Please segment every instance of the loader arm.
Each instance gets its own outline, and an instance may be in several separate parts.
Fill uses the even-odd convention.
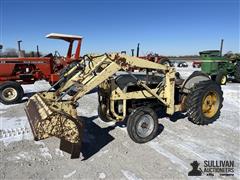
[[[83,123],[78,117],[76,108],[78,105],[76,101],[78,100],[90,91],[112,76],[120,70],[127,71],[131,68],[141,68],[158,70],[165,74],[165,79],[164,89],[160,94],[148,87],[145,83],[140,80],[136,79],[137,84],[142,87],[154,97],[161,101],[167,108],[167,113],[172,114],[174,111],[174,98],[175,76],[175,71],[173,68],[135,57],[131,57],[126,55],[112,54],[105,54],[100,56],[86,56],[88,61],[84,68],[78,72],[65,82],[59,90],[55,92],[44,92],[38,93],[31,97],[27,103],[25,109],[35,140],[45,139],[51,136],[55,136],[61,139],[61,144],[65,144],[64,142],[70,143],[73,147],[71,152],[73,157],[75,146],[79,147],[82,141]],[[62,99],[72,87],[77,88],[77,93],[66,100]],[[66,77],[78,68],[74,67],[65,74]]]
[[[75,102],[87,93],[96,87],[104,81],[120,70],[128,71],[131,68],[142,68],[160,70],[165,73],[169,72],[172,68],[163,65],[148,61],[135,57],[125,55],[113,54],[107,55],[109,54],[105,54],[101,56],[94,57],[90,57],[90,61],[91,63],[87,66],[85,68],[82,73],[81,71],[75,74],[70,80],[66,82],[64,86],[59,89],[57,93],[61,93],[68,90],[69,88],[73,87],[77,88],[77,92],[71,99],[71,101]],[[140,82],[139,81],[139,85],[143,86],[150,93],[160,100],[164,102],[160,97],[150,90],[147,86]],[[61,100],[66,94],[65,92],[58,100]]]

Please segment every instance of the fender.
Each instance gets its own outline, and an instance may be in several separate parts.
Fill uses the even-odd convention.
[[[189,93],[190,89],[195,85],[193,84],[200,83],[198,82],[202,81],[210,80],[210,77],[206,74],[200,71],[194,71],[183,83],[181,89],[181,91],[185,93]]]

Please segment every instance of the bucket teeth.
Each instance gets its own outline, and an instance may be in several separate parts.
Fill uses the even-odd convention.
[[[48,100],[52,98],[46,97],[50,93],[37,93],[29,99],[25,108],[26,113],[33,133],[35,140],[40,140],[45,139],[49,137],[54,136],[69,142],[72,143],[80,143],[83,129],[83,125],[81,121],[77,119],[77,115],[75,107],[71,103],[71,101],[57,102],[53,100]]]

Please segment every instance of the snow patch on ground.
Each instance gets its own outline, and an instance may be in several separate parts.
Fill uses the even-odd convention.
[[[34,141],[34,143],[42,147],[45,147],[45,143],[41,141]]]
[[[137,177],[135,174],[127,170],[121,170],[121,171],[125,177],[129,180],[142,180],[142,178]]]
[[[99,174],[99,179],[105,179],[106,178],[106,174],[102,172],[100,173]]]
[[[48,90],[51,86],[50,85],[47,81],[43,80],[39,80],[41,81],[37,81],[33,84],[27,85],[22,85],[23,89],[24,89],[24,93],[28,93],[39,92]]]
[[[49,149],[48,147],[41,147],[43,148],[39,148],[40,152],[41,152],[41,156],[42,156],[46,159],[52,159],[52,155],[50,154]]]
[[[10,161],[14,161],[25,160],[29,161],[32,160],[32,156],[27,152],[20,152],[16,155],[11,157],[6,158]]]
[[[7,110],[7,109],[18,106],[18,104],[9,105],[5,105],[1,103],[0,104],[0,115],[6,112]]]
[[[4,117],[0,116],[0,139],[4,144],[6,146],[13,142],[17,141],[28,140],[33,140],[33,136],[26,116],[19,117],[17,114],[13,114],[9,117]],[[50,84],[46,81],[42,80],[43,81],[37,81],[33,84],[29,85],[22,85],[25,94],[48,90],[50,88]],[[7,105],[0,103],[0,115],[8,111],[8,109],[14,108],[19,106],[19,104]]]
[[[73,171],[68,174],[63,176],[65,178],[69,178],[75,174],[76,172],[76,170]]]
[[[12,142],[26,140],[32,140],[33,138],[32,132],[31,132],[29,124],[26,117],[20,117],[14,116],[12,117],[7,117],[9,118],[1,117],[0,120],[0,142],[1,140],[4,144],[6,146],[10,144]]]
[[[239,85],[237,89],[230,89],[227,87],[228,85],[224,86],[222,86],[222,90],[224,91],[224,104],[228,104],[227,106],[223,106],[225,107],[229,110],[233,110],[237,109],[235,108],[240,109],[240,87]],[[238,112],[239,114],[239,111]]]
[[[173,164],[178,164],[179,167],[184,171],[188,170],[189,168],[188,169],[188,164],[181,159],[176,156],[170,152],[166,150],[157,142],[154,142],[152,141],[148,143],[149,148],[150,147],[156,151],[160,154],[164,156],[170,160]]]
[[[104,150],[106,151],[101,151],[98,153],[98,157],[100,157],[105,154],[109,152],[109,150]]]
[[[35,141],[33,142],[41,147],[39,147],[40,153],[40,155],[44,157],[46,159],[52,159],[52,155],[50,153],[49,149],[45,144],[44,142],[39,141]]]
[[[57,148],[55,148],[55,154],[61,157],[63,157],[64,156],[63,151]]]

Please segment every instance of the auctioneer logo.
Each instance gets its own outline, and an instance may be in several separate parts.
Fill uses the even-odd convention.
[[[193,161],[190,165],[192,166],[192,170],[190,172],[189,170],[188,176],[200,176],[204,175],[209,176],[213,176],[217,174],[218,174],[221,176],[234,176],[234,161],[228,160],[205,160],[204,163],[203,168],[201,168],[200,163],[197,161]]]

